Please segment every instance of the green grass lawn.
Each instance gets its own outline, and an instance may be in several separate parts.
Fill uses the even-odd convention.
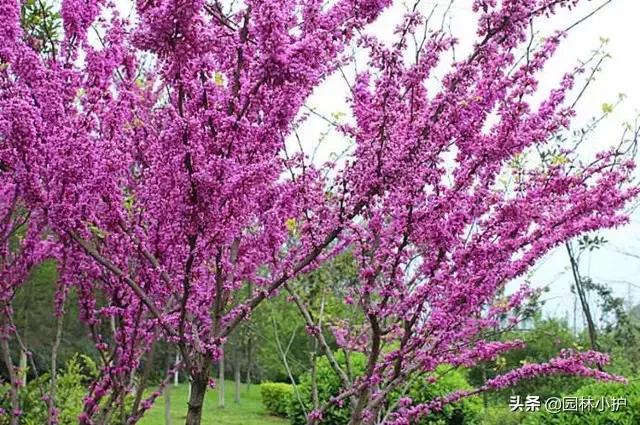
[[[204,403],[202,425],[213,425],[285,425],[289,423],[286,419],[270,416],[265,410],[261,402],[259,385],[252,385],[248,393],[246,389],[246,385],[242,385],[241,394],[241,399],[239,403],[234,403],[234,385],[232,381],[225,381],[225,408],[218,408],[217,390],[208,390]],[[170,402],[171,406],[172,425],[179,425],[184,424],[187,406],[188,389],[186,384],[181,384],[177,387],[171,386]],[[143,425],[164,425],[164,397],[160,397],[139,423]]]

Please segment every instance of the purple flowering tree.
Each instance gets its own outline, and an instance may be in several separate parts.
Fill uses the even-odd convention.
[[[20,2],[0,0],[0,58],[0,272],[3,348],[11,334],[11,295],[30,266],[48,257],[57,259],[60,275],[57,303],[61,306],[69,288],[77,290],[82,315],[103,361],[100,376],[91,385],[79,423],[101,423],[118,411],[134,424],[152,404],[163,388],[144,399],[144,365],[159,340],[175,345],[192,382],[186,424],[199,424],[212,363],[220,357],[225,338],[260,304],[283,289],[287,290],[343,383],[343,391],[330,403],[350,403],[353,424],[377,423],[407,424],[464,396],[507,386],[525,378],[559,373],[618,379],[590,366],[603,366],[607,357],[597,353],[569,353],[540,365],[528,365],[487,382],[484,387],[420,405],[405,397],[389,409],[389,395],[413,376],[434,371],[438,365],[471,366],[521,344],[493,342],[490,331],[505,317],[511,317],[532,293],[525,286],[507,299],[498,297],[507,282],[523,275],[544,253],[582,232],[621,225],[627,219],[619,211],[638,191],[629,182],[633,165],[618,148],[601,153],[592,162],[578,165],[577,151],[565,145],[555,160],[519,170],[517,187],[502,187],[500,177],[524,151],[545,149],[555,135],[568,127],[572,113],[570,95],[579,68],[567,74],[552,92],[539,93],[537,78],[564,35],[559,32],[520,57],[515,51],[528,43],[531,22],[575,5],[578,0],[475,0],[472,5],[478,16],[477,40],[470,55],[454,63],[436,90],[426,84],[442,56],[453,48],[456,40],[441,31],[427,32],[413,48],[408,41],[421,37],[425,18],[413,9],[398,28],[391,47],[360,31],[388,6],[391,0],[288,0],[247,0],[240,2],[173,0],[136,1],[134,20],[123,18],[111,2],[63,0],[61,10],[65,37],[40,53],[28,43],[20,25]],[[366,317],[365,327],[337,329],[338,343],[367,353],[365,376],[353,379],[334,359],[322,329],[289,282],[347,249],[352,250],[359,264],[359,284],[346,299]],[[370,61],[351,85],[352,122],[337,128],[355,146],[343,162],[314,163],[301,152],[287,153],[286,142],[305,119],[302,108],[315,87],[347,61],[353,42],[369,53]],[[12,376],[15,424],[19,422],[19,379]],[[320,421],[326,406],[314,406],[308,423]],[[27,229],[14,245],[11,237],[17,228]],[[50,403],[50,423],[56,423],[55,401]],[[125,397],[132,395],[134,402],[125,412]]]

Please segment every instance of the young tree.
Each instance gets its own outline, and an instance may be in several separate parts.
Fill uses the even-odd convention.
[[[491,342],[486,334],[500,316],[517,307],[527,295],[526,289],[497,305],[493,296],[507,281],[521,275],[548,250],[580,232],[619,225],[626,219],[617,212],[638,191],[628,187],[632,162],[620,160],[620,151],[606,152],[579,170],[562,162],[522,173],[517,191],[501,189],[496,180],[509,161],[529,148],[544,146],[553,135],[568,125],[571,112],[565,101],[574,79],[571,73],[536,108],[537,76],[563,36],[557,33],[519,62],[513,50],[527,42],[530,22],[563,7],[573,7],[578,0],[475,0],[472,5],[479,16],[478,40],[468,58],[455,63],[437,91],[425,85],[440,57],[456,43],[443,32],[431,32],[410,52],[407,42],[424,20],[414,9],[398,29],[398,39],[390,48],[359,31],[392,2],[388,0],[339,0],[326,5],[320,0],[249,0],[238,2],[176,0],[138,1],[132,22],[120,16],[112,3],[94,0],[61,2],[64,38],[39,53],[25,39],[17,0],[0,0],[0,157],[3,178],[20,188],[18,200],[34,218],[27,241],[39,242],[38,235],[55,235],[62,290],[75,285],[84,320],[89,326],[103,360],[100,377],[92,385],[80,423],[103,422],[116,413],[135,423],[162,390],[141,401],[144,385],[136,385],[139,366],[159,339],[175,344],[192,382],[186,424],[199,424],[212,363],[218,360],[226,337],[263,301],[285,288],[343,381],[345,391],[332,402],[350,401],[353,424],[376,422],[390,391],[405,382],[409,374],[431,372],[440,364],[471,365],[519,344]],[[366,374],[353,382],[333,359],[321,329],[289,282],[345,249],[350,245],[360,264],[360,279],[347,301],[356,303],[367,319]],[[339,129],[356,144],[345,163],[312,164],[302,152],[288,153],[286,141],[305,118],[300,111],[311,91],[347,59],[347,47],[356,39],[371,55],[368,69],[358,74],[350,96],[355,122]],[[506,386],[524,378],[550,372],[613,378],[586,365],[605,362],[601,354],[572,354],[543,365],[530,365],[493,380],[477,391]],[[386,420],[400,425],[468,394],[459,392],[425,406],[404,398]],[[40,257],[24,249],[25,262],[36,263]],[[308,414],[311,424],[322,417],[321,407]],[[136,391],[134,407],[127,411],[125,399]],[[88,36],[93,24],[98,36]],[[455,157],[453,169],[445,159]]]

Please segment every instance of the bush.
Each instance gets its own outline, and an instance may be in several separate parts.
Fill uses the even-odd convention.
[[[627,385],[616,383],[596,383],[588,385],[582,387],[573,394],[578,400],[586,398],[593,400],[594,404],[599,401],[615,398],[625,398],[627,406],[621,406],[619,410],[615,412],[608,408],[601,412],[596,408],[575,412],[548,413],[544,409],[544,403],[540,412],[525,416],[524,425],[635,425],[640,424],[640,381],[635,381]]]
[[[489,406],[483,411],[482,422],[481,420],[482,425],[521,425],[524,419],[524,415],[528,412],[513,411],[506,405],[500,405],[496,406]]]
[[[504,340],[522,340],[525,344],[524,348],[508,351],[494,360],[477,366],[471,369],[469,375],[469,380],[472,385],[478,387],[483,385],[486,379],[490,379],[528,363],[543,363],[559,355],[561,350],[570,348],[581,350],[585,341],[574,336],[566,321],[554,319],[542,319],[536,318],[532,329],[527,331],[519,330],[508,332],[503,335]],[[507,406],[510,396],[519,395],[523,400],[528,395],[536,395],[543,399],[572,393],[586,383],[585,379],[573,376],[551,375],[553,376],[541,376],[520,381],[514,386],[503,390],[493,392],[488,395],[489,400],[499,406]]]
[[[285,417],[287,416],[288,408],[293,393],[293,389],[292,385],[284,383],[275,383],[267,382],[260,385],[260,391],[263,404],[268,412],[276,416]]]
[[[316,359],[316,368],[318,399],[321,405],[325,404],[331,397],[336,395],[340,392],[342,385],[340,378],[335,374],[325,355]],[[307,422],[304,412],[312,410],[313,406],[311,372],[306,372],[300,378],[300,383],[298,386],[298,391],[304,407],[295,395],[290,398],[289,415],[290,420],[293,425],[305,425]],[[350,417],[350,412],[347,404],[343,407],[332,405],[325,411],[321,423],[323,425],[339,425],[348,424]],[[366,361],[365,356],[359,353],[352,353],[349,357],[349,361],[350,369],[355,376],[361,375],[365,372]],[[343,369],[346,365],[345,354],[341,351],[333,354]]]
[[[458,389],[466,389],[470,388],[465,372],[455,369],[444,373],[439,369],[435,375],[443,375],[439,380],[432,384],[426,382],[425,376],[416,376],[411,379],[406,396],[410,397],[414,403],[425,403],[436,397],[448,394]],[[454,404],[445,406],[442,412],[432,414],[420,421],[421,425],[436,425],[453,423],[468,425],[478,424],[480,412],[482,408],[480,399],[476,397],[471,397]],[[318,398],[322,406],[332,397],[336,395],[341,391],[341,381],[331,367],[326,357],[322,356],[316,362]],[[306,425],[304,410],[308,411],[312,410],[312,389],[310,373],[306,373],[301,376],[298,388],[305,409],[294,394],[290,399],[289,418],[293,425]],[[348,402],[341,406],[331,405],[323,414],[322,425],[343,425],[348,424],[351,413]],[[364,373],[366,362],[365,355],[358,353],[352,353],[349,357],[350,369],[354,376],[358,376]],[[336,352],[334,357],[343,368],[346,364],[344,352]],[[398,392],[391,394],[389,402],[393,403],[402,395]]]
[[[83,400],[87,393],[86,384],[96,377],[98,372],[95,362],[88,356],[81,354],[76,354],[66,362],[64,369],[60,371],[56,384],[56,406],[59,412],[58,420],[60,425],[73,425],[78,423],[77,417],[81,413],[84,406]],[[20,390],[20,402],[22,414],[20,418],[20,425],[40,425],[48,423],[48,407],[43,398],[43,392],[48,394],[51,383],[49,373],[45,373],[28,382],[27,386]],[[0,408],[7,412],[11,411],[8,395],[9,385],[5,384],[0,386]],[[8,425],[9,421],[8,415],[0,415],[0,425]],[[119,425],[123,422],[118,418],[111,418],[110,425]]]
[[[424,376],[416,376],[411,379],[406,396],[410,397],[414,403],[425,403],[435,398],[444,396],[451,393],[456,390],[470,390],[472,387],[467,380],[466,371],[458,369],[453,369],[449,366],[443,365],[438,367],[433,375],[439,377],[434,383],[429,383]],[[470,397],[461,399],[458,403],[444,405],[442,411],[430,415],[422,419],[419,423],[425,425],[436,425],[457,424],[472,425],[479,424],[480,413],[482,410],[482,403],[479,397]],[[392,395],[392,401],[399,397],[398,393]]]

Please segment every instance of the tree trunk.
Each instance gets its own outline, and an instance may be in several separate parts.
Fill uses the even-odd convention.
[[[171,390],[169,385],[164,386],[164,409],[165,425],[171,425],[172,421],[171,420],[171,407],[170,394]]]
[[[174,386],[178,386],[179,384],[179,369],[177,366],[175,370],[174,373]],[[178,365],[180,362],[180,354],[179,350],[177,350],[176,355],[175,364]]]
[[[249,334],[247,339],[246,356],[246,376],[245,374],[246,392],[248,393],[250,392],[251,384],[252,376],[251,378],[252,356],[252,343],[251,334]]]
[[[21,348],[20,351],[19,363],[18,372],[18,377],[21,383],[21,387],[26,387],[28,381],[27,370],[28,372],[27,357],[27,352]]]
[[[219,366],[218,389],[218,408],[225,408],[225,363],[224,346],[221,346],[221,350],[219,362]]]
[[[234,354],[234,375],[235,385],[234,402],[239,404],[240,400],[241,379],[240,362],[240,357],[238,352],[239,350],[235,347]]]
[[[59,348],[61,343],[64,320],[64,312],[57,317],[57,323],[56,336],[51,354],[51,369],[50,373],[51,377],[50,382],[50,392],[48,401],[49,419],[49,424],[54,424],[54,413],[56,405],[57,377],[57,359]]]
[[[246,357],[247,355],[246,370],[246,390],[248,394],[250,392],[251,382],[251,377],[252,355],[252,333],[251,329],[247,326]],[[248,298],[251,298],[253,291],[251,282],[249,280],[248,285]]]
[[[363,422],[363,413],[367,405],[369,400],[370,390],[369,388],[364,388],[358,398],[357,403],[353,407],[350,422],[349,420],[349,425],[361,425]]]
[[[192,377],[190,388],[190,394],[188,404],[188,410],[185,425],[200,425],[201,423],[203,404],[208,382],[208,367],[197,375]]]
[[[170,395],[171,391],[171,387],[168,381],[163,389],[164,407],[164,421],[165,425],[172,425],[171,410],[171,399]],[[167,370],[170,370],[172,366],[172,353],[168,352],[166,355],[166,366]],[[175,377],[175,371],[174,374]]]
[[[595,323],[592,316],[586,293],[582,285],[582,278],[579,271],[578,261],[568,241],[565,245],[569,256],[572,273],[577,294],[578,294],[582,309],[585,317],[591,349],[595,351],[599,351],[599,347],[597,341],[597,333]],[[602,370],[601,366],[598,366],[598,369]]]
[[[11,357],[8,341],[6,336],[0,337],[0,348],[3,359],[9,375],[10,385],[9,393],[12,411],[10,413],[11,417],[10,422],[11,425],[18,425],[20,421],[18,415],[20,411],[19,390],[19,384]]]

